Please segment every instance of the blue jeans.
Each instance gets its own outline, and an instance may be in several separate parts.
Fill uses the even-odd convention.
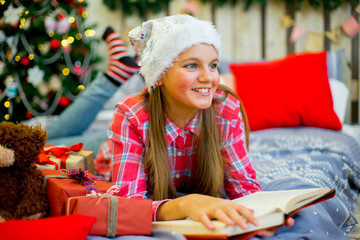
[[[90,125],[94,120],[105,104],[114,94],[117,91],[118,87],[112,84],[101,72],[85,91],[67,108],[61,113],[58,119],[47,128],[47,133],[48,139],[47,144],[51,144],[71,146],[71,145],[82,142],[85,148],[94,152],[95,156],[97,156],[101,144],[107,140],[107,130],[103,130],[88,136],[82,136],[82,134]]]

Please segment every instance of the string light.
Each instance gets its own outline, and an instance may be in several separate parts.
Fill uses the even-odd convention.
[[[64,48],[65,47],[69,44],[67,39],[63,39],[61,42],[61,44]]]
[[[78,41],[79,40],[82,38],[82,34],[81,33],[77,33],[75,37]]]
[[[80,85],[76,88],[80,91],[81,91],[85,90],[85,86],[84,85]]]
[[[28,58],[31,60],[35,59],[34,58],[34,54],[29,54]]]
[[[95,30],[89,29],[85,31],[85,35],[88,37],[93,37],[95,34]]]
[[[85,18],[88,16],[88,13],[85,11],[83,11],[81,15],[84,19]]]
[[[4,106],[7,108],[11,107],[10,106],[10,102],[9,101],[5,101],[7,102],[4,102]]]
[[[3,0],[1,1],[0,2],[3,6],[5,3],[5,1]]]
[[[62,70],[62,74],[65,76],[69,75],[70,71],[69,68],[65,68]]]
[[[17,55],[15,58],[15,61],[19,61],[21,58],[21,57]]]
[[[68,18],[69,23],[74,23],[75,22],[75,18],[71,16],[71,17]]]
[[[54,35],[54,32],[52,31],[51,31],[47,34],[51,37],[55,36]]]
[[[8,114],[7,113],[4,117],[5,120],[9,120],[10,119],[10,115]]]
[[[68,37],[67,41],[69,42],[67,43],[71,43],[70,44],[74,42],[74,37],[70,36],[71,37]]]

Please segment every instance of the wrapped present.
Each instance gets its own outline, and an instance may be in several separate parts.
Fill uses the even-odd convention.
[[[36,165],[38,169],[58,170],[62,169],[66,169],[68,170],[80,168],[83,170],[87,170],[91,173],[94,173],[94,155],[93,151],[89,151],[82,148],[84,143],[79,143],[72,146],[67,147],[63,146],[56,146],[46,145],[39,156],[39,159]]]
[[[82,196],[86,196],[92,192],[105,193],[108,189],[114,186],[101,177],[95,176],[87,171],[82,171],[79,169],[64,171],[66,170],[39,170],[43,173],[44,179],[44,183],[49,201],[50,208],[49,213],[50,216],[58,216],[65,215],[65,208],[66,202],[69,197]]]
[[[78,214],[97,217],[97,219],[89,233],[91,235],[114,237],[120,235],[150,235],[152,231],[152,201],[149,199],[132,199],[122,198],[115,196],[85,196],[81,197],[69,197],[66,206],[66,211],[67,215]]]

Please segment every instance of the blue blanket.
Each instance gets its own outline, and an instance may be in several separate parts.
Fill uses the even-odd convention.
[[[348,239],[347,233],[358,223],[351,210],[355,208],[358,201],[360,185],[360,147],[354,139],[340,132],[316,128],[283,128],[254,132],[250,134],[250,151],[249,155],[257,172],[257,176],[263,190],[299,189],[313,187],[327,187],[336,189],[335,198],[302,210],[294,216],[295,222],[294,227],[285,227],[279,228],[275,237],[262,239],[312,239],[316,240],[323,239]],[[260,238],[254,237],[253,240]]]
[[[263,190],[270,190],[299,189],[325,186],[336,189],[336,196],[331,199],[304,209],[294,216],[295,222],[294,227],[284,227],[278,228],[275,237],[261,239],[272,240],[321,240],[334,239],[339,240],[348,239],[347,233],[358,223],[351,211],[356,205],[359,199],[360,179],[360,147],[354,139],[341,132],[315,128],[290,128],[272,129],[254,132],[250,133],[250,149],[249,156],[257,173],[257,177]],[[161,231],[151,236],[121,236],[114,238],[119,240],[136,239],[161,239],[165,240],[185,238],[172,232]],[[105,237],[88,236],[88,240],[105,240]],[[256,240],[261,238],[254,237],[250,240]]]

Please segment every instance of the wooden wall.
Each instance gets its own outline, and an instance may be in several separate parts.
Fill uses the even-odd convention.
[[[195,16],[201,19],[214,21],[213,22],[222,36],[223,46],[223,59],[228,61],[233,60],[245,61],[249,60],[272,59],[280,58],[290,53],[304,51],[306,38],[304,37],[293,43],[289,41],[291,28],[285,29],[280,29],[280,20],[284,14],[288,14],[299,25],[311,32],[325,35],[325,32],[335,28],[340,28],[341,23],[352,15],[359,21],[359,15],[351,5],[345,5],[331,12],[321,8],[315,9],[304,3],[301,11],[297,11],[291,6],[286,5],[285,1],[274,0],[270,0],[265,7],[255,4],[247,11],[244,10],[244,3],[239,3],[235,5],[228,4],[219,8],[215,7],[210,4],[202,4],[199,0],[195,0],[199,11]],[[338,45],[331,42],[328,38],[324,37],[323,49],[332,50],[344,48],[346,51],[346,62],[343,69],[344,82],[349,86],[351,97],[348,104],[348,109],[345,121],[349,123],[360,123],[359,110],[359,66],[360,58],[359,49],[360,41],[358,35],[351,39],[342,31],[340,33],[340,42]],[[127,35],[128,31],[140,24],[143,20],[135,16],[120,16],[120,23],[119,30],[123,36]],[[167,10],[160,14],[148,16],[152,18],[180,13],[186,4],[187,0],[173,0]]]

